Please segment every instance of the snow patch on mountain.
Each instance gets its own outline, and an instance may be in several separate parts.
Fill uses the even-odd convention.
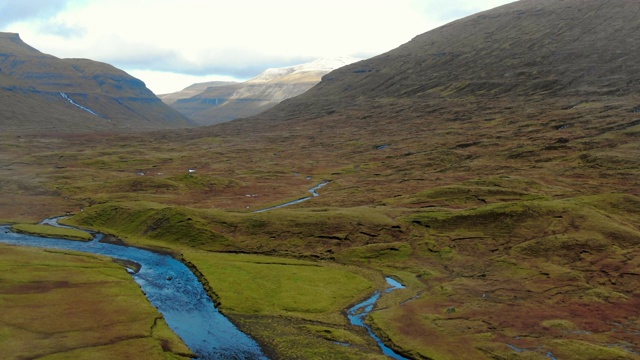
[[[288,67],[276,68],[269,68],[257,76],[247,81],[247,83],[252,83],[269,82],[289,75],[293,75],[305,73],[327,73],[336,69],[358,61],[362,59],[351,57],[334,57],[332,58],[321,58],[308,63],[296,65]]]

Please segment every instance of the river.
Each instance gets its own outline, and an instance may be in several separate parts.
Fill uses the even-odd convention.
[[[92,241],[87,242],[41,237],[11,232],[10,226],[0,226],[0,243],[24,246],[69,250],[97,254],[134,262],[140,265],[140,269],[136,272],[128,270],[150,301],[162,314],[170,327],[200,359],[220,359],[239,360],[268,359],[254,340],[241,331],[219,312],[199,280],[186,265],[170,256],[134,247],[100,242],[104,235],[96,232]],[[405,359],[386,346],[364,321],[381,295],[379,291],[362,302],[349,309],[347,313],[350,321],[353,325],[365,327],[371,336],[376,340],[384,354],[395,359]],[[405,287],[387,276],[386,281],[391,286],[384,291],[388,292]],[[42,221],[46,225],[73,228],[58,224],[56,217]],[[322,183],[310,190],[313,196],[318,196],[315,191],[327,183]],[[262,210],[273,210],[276,207]]]
[[[99,242],[103,234],[96,234],[92,241],[86,242],[30,236],[11,232],[9,226],[0,226],[0,242],[7,244],[78,251],[103,255],[114,258],[132,261],[142,265],[137,273],[129,270],[135,281],[139,284],[153,306],[157,308],[171,328],[200,359],[267,359],[257,343],[251,338],[239,330],[225,317],[217,309],[199,280],[186,265],[170,256],[132,247]]]

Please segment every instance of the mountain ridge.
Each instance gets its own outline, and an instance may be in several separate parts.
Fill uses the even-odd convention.
[[[92,130],[117,131],[122,129],[135,130],[157,130],[163,128],[176,128],[193,126],[191,121],[163,103],[147,88],[143,82],[108,64],[86,59],[61,59],[41,52],[22,41],[17,33],[1,33],[0,38],[0,91],[3,95],[0,99],[0,108],[4,109],[1,126],[6,131],[83,131]]]

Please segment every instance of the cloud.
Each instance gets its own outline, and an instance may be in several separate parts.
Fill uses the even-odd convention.
[[[78,38],[82,37],[86,35],[86,28],[79,26],[70,26],[66,24],[62,23],[54,22],[47,22],[43,24],[38,28],[39,32],[53,35],[65,38],[71,38],[75,37]]]
[[[232,77],[216,75],[212,76],[201,76],[187,75],[178,73],[147,70],[131,70],[129,74],[144,81],[147,86],[156,94],[164,94],[174,92],[185,88],[195,83],[214,81],[241,81]]]
[[[179,1],[155,0],[111,0],[107,1],[89,0],[70,7],[36,28],[25,22],[15,26],[33,46],[59,57],[89,57],[124,65],[142,68],[146,53],[149,66],[164,68],[171,66],[196,74],[209,70],[236,68],[235,73],[245,73],[261,62],[291,64],[298,60],[329,56],[349,55],[372,56],[396,47],[429,27],[423,15],[409,11],[410,0],[386,0],[375,3],[362,0],[326,0],[322,2],[304,2],[289,0],[258,1],[240,0],[229,2],[186,0]],[[166,57],[160,61],[154,57]]]
[[[19,21],[52,16],[66,8],[68,0],[30,0],[26,1],[6,0],[0,0],[0,27],[6,26]]]
[[[478,12],[491,9],[508,3],[515,2],[515,0],[479,0],[475,1],[461,0],[449,0],[445,1],[439,0],[414,0],[414,6],[424,12],[429,14],[430,17],[436,21],[449,22],[453,20],[471,15]]]

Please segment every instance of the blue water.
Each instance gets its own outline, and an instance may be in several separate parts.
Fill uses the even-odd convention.
[[[44,238],[10,232],[10,226],[0,226],[0,243],[47,248],[71,250],[102,255],[135,262],[142,266],[136,274],[131,272],[134,279],[141,287],[151,303],[162,313],[167,323],[173,330],[200,359],[267,359],[256,342],[238,329],[216,309],[213,302],[196,276],[184,264],[170,256],[156,253],[142,249],[98,242],[104,236],[98,233],[92,241],[86,242]]]
[[[396,353],[390,348],[385,345],[382,341],[364,321],[364,320],[374,308],[375,303],[379,300],[381,294],[378,290],[369,298],[347,310],[347,316],[351,323],[354,325],[366,328],[369,334],[378,344],[384,354],[395,359],[402,360],[408,360],[408,359]],[[386,293],[406,287],[388,276],[386,280],[390,287],[385,290]]]

